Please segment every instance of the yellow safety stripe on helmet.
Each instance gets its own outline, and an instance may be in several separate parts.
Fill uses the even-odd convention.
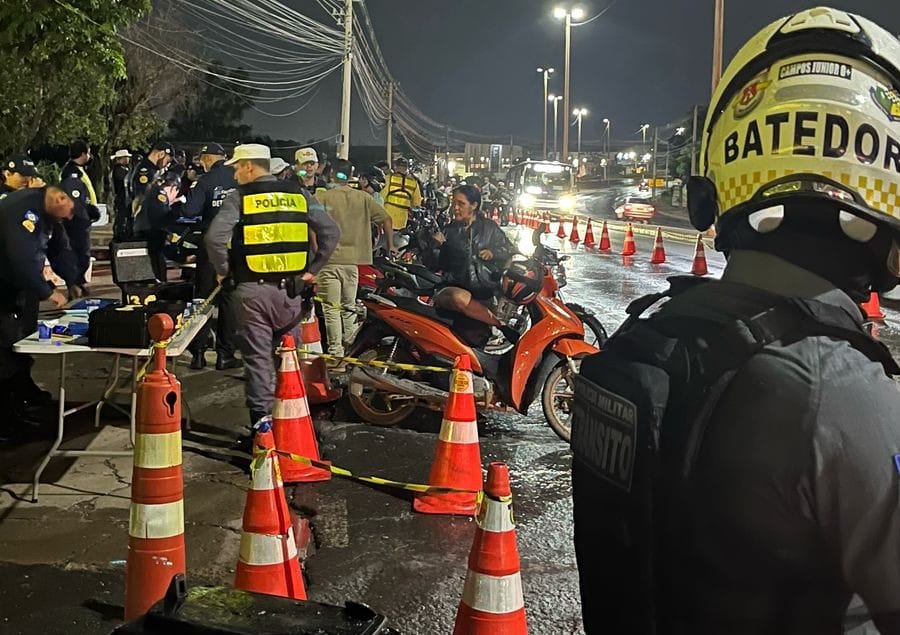
[[[306,199],[302,194],[292,193],[280,193],[273,192],[269,193],[264,193],[252,194],[243,196],[243,206],[242,210],[243,214],[247,215],[276,212],[290,212],[307,213],[307,207]]]
[[[253,272],[258,274],[277,273],[297,271],[303,271],[306,267],[308,258],[306,251],[302,252],[292,252],[276,254],[252,255],[247,255],[246,260],[247,266]]]
[[[245,225],[243,229],[244,245],[252,245],[279,243],[307,242],[309,238],[308,224],[304,223],[270,223],[257,225]]]

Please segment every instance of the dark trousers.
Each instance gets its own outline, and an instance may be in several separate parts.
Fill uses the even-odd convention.
[[[218,311],[216,322],[216,352],[219,357],[226,359],[234,356],[237,329],[233,291],[230,287],[223,287],[217,296],[215,301]],[[198,253],[195,277],[195,298],[207,298],[217,285],[215,272],[206,255],[205,249],[201,247]],[[189,349],[193,354],[203,353],[207,348],[207,343],[212,324],[208,321],[190,344]]]
[[[114,241],[121,242],[133,239],[133,220],[131,206],[129,202],[123,198],[116,197],[114,204],[114,210],[115,214],[113,222],[114,234]]]
[[[33,361],[30,355],[16,353],[12,346],[18,341],[37,330],[39,300],[35,294],[22,292],[13,297],[0,298],[0,384],[2,390],[19,393],[23,398],[21,391],[32,384],[30,372]]]

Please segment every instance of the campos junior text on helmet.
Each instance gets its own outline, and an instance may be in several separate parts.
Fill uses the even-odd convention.
[[[528,304],[536,298],[542,287],[542,271],[540,266],[535,260],[514,260],[503,274],[501,281],[501,290],[505,297],[515,304],[521,305]]]
[[[836,202],[849,213],[893,227],[900,233],[900,42],[892,35],[867,19],[820,6],[778,21],[763,29],[742,48],[727,69],[714,96],[704,129],[700,171],[714,191],[704,198],[715,208],[699,215],[718,220],[723,234],[733,221],[792,196],[815,196]],[[698,216],[692,203],[692,218]]]

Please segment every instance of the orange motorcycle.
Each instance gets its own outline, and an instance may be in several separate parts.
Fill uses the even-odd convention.
[[[514,410],[523,414],[539,398],[548,424],[564,441],[569,439],[573,392],[572,375],[577,374],[581,358],[599,352],[597,347],[585,341],[585,327],[578,315],[563,302],[559,295],[548,291],[558,285],[553,274],[553,264],[560,261],[554,251],[537,243],[532,257],[511,266],[503,278],[506,284],[513,269],[531,273],[531,278],[543,276],[528,293],[513,278],[507,298],[523,305],[531,324],[517,343],[500,356],[485,350],[491,336],[491,327],[458,314],[436,308],[426,298],[387,293],[390,287],[418,289],[419,282],[401,264],[388,270],[378,289],[365,295],[362,301],[367,311],[367,317],[354,342],[349,354],[362,360],[450,368],[457,357],[467,354],[473,367],[475,401],[479,409]],[[390,370],[371,367],[356,367],[348,378],[348,393],[353,410],[365,421],[374,425],[389,426],[400,424],[419,407],[442,411],[448,397],[449,372],[421,369],[407,370],[402,367]]]

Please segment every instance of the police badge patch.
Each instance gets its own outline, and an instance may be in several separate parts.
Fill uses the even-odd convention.
[[[35,230],[35,223],[32,221],[26,219],[22,223],[23,228],[25,228],[29,233],[33,233]]]
[[[163,194],[161,193],[157,196],[157,200],[162,203],[164,203],[167,201],[167,197]]]
[[[29,210],[25,214],[25,219],[28,220],[32,222],[36,222],[37,220],[37,216],[34,212]]]
[[[138,180],[142,184],[146,184],[148,181],[149,180],[147,176],[143,175],[141,175]]]

